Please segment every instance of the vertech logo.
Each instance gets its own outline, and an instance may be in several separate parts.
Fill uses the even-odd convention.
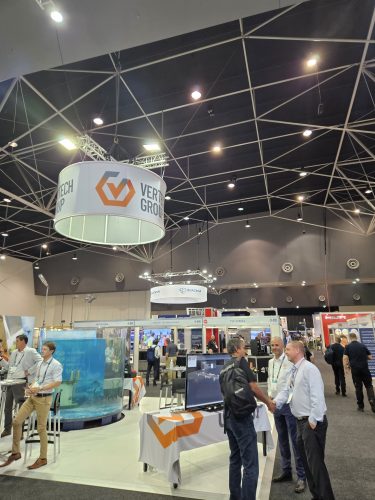
[[[190,435],[198,434],[203,420],[203,416],[201,412],[193,412],[189,414],[189,422],[186,421],[183,415],[179,414],[171,416],[159,416],[155,422],[153,415],[147,415],[147,422],[150,427],[163,448],[167,448],[179,439],[183,437],[192,436]],[[173,423],[173,425],[169,424]]]
[[[109,182],[109,179],[118,177],[119,172],[110,171],[106,171],[96,186],[96,190],[104,205],[126,207],[131,201],[135,193],[134,187],[130,179],[123,178],[117,186],[113,182]]]

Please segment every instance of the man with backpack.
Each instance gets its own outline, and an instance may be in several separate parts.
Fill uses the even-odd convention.
[[[331,359],[331,364],[334,374],[335,383],[336,389],[336,395],[340,395],[340,387],[341,389],[341,393],[343,397],[346,397],[346,385],[344,369],[343,362],[343,357],[345,348],[348,342],[346,335],[340,335],[340,337],[336,337],[334,344],[330,346],[332,353],[331,357],[327,359]]]
[[[156,360],[155,353],[155,345],[151,345],[153,346],[148,347],[146,354],[147,363],[146,382],[146,386],[149,386],[149,379],[151,370],[153,367],[153,372],[154,378],[153,385],[156,385],[157,375],[158,361]]]
[[[241,337],[233,337],[228,341],[227,349],[232,359],[225,364],[220,374],[220,383],[224,401],[224,430],[228,436],[230,451],[229,480],[230,500],[255,500],[259,472],[257,442],[257,438],[252,415],[257,406],[255,396],[267,405],[270,411],[274,411],[275,405],[261,390],[257,384],[255,375],[250,369],[245,358],[246,354],[245,343]],[[243,466],[243,475],[241,479],[241,470]]]

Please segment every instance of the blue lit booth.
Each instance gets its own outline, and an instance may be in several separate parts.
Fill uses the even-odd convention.
[[[124,366],[127,331],[122,329],[108,328],[88,330],[51,330],[46,332],[43,340],[53,341],[58,346],[54,357],[63,364],[63,381],[60,387],[61,391],[61,421],[63,430],[81,429],[97,425],[105,425],[118,421],[122,415],[123,401],[122,397],[123,391]]]

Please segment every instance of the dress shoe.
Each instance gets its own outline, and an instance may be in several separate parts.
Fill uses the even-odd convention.
[[[292,474],[290,473],[282,473],[281,475],[277,476],[272,479],[272,482],[283,482],[292,481],[293,479]]]
[[[357,407],[357,411],[362,412],[364,412],[364,408],[362,407]]]
[[[342,394],[342,397],[347,397],[347,394]]]
[[[43,466],[47,465],[47,459],[38,458],[35,463],[27,467],[27,469],[32,470],[37,469]]]
[[[371,402],[370,405],[373,412],[375,413],[375,403],[373,402]]]
[[[306,481],[301,479],[298,479],[296,484],[295,491],[296,493],[300,493],[304,492],[304,491],[306,487]]]
[[[336,390],[335,394],[338,395],[340,395],[340,391],[338,391]]]
[[[0,464],[0,467],[5,467],[9,465],[15,461],[20,459],[21,458],[21,454],[19,453],[12,453],[4,463]]]
[[[1,434],[1,438],[3,438],[7,436],[11,435],[11,431],[6,431],[4,430]]]

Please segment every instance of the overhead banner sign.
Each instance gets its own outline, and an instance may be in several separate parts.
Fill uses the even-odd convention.
[[[199,285],[165,285],[151,288],[150,293],[150,301],[154,303],[171,304],[186,304],[206,302],[207,300],[207,288]]]
[[[114,245],[145,244],[161,239],[165,235],[164,220],[164,201],[166,189],[166,185],[162,178],[152,171],[132,165],[113,161],[86,161],[73,164],[60,171],[54,225],[56,231],[65,236],[76,240],[105,245]]]

